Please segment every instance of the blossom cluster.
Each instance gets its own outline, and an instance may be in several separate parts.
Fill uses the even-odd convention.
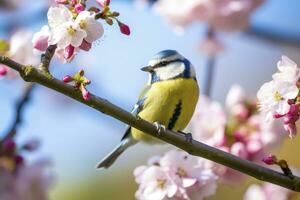
[[[13,139],[5,139],[4,141],[0,141],[0,199],[3,200],[33,200],[31,199],[48,200],[48,189],[53,185],[54,178],[53,174],[48,170],[51,165],[50,161],[46,159],[39,160],[31,164],[27,163],[22,154],[24,151],[30,152],[36,150],[40,143],[36,140],[32,140],[19,147],[18,147]]]
[[[165,16],[171,23],[178,27],[185,27],[190,24],[194,22],[206,22],[212,27],[217,30],[228,31],[233,31],[242,30],[248,27],[250,15],[264,0],[208,0],[196,0],[192,1],[188,0],[158,0],[154,5],[155,10],[161,15]]]
[[[201,158],[195,157],[190,155],[185,152],[177,150],[171,150],[160,157],[154,157],[149,160],[148,165],[137,167],[134,171],[136,181],[139,185],[139,188],[135,195],[138,200],[152,200],[181,199],[196,199],[201,200],[215,193],[217,185],[216,181],[217,177],[210,169],[205,166],[205,160]]]
[[[224,31],[229,32],[242,31],[249,27],[251,14],[265,1],[263,0],[192,0],[194,1],[186,0],[157,0],[153,6],[155,12],[164,17],[175,27],[174,31],[180,34],[183,33],[186,27],[196,22],[206,23],[209,28],[207,35],[198,47],[200,51],[208,56],[213,56],[223,52],[224,46],[220,40],[218,39],[216,35],[210,35],[210,30],[217,31]],[[136,0],[140,2],[146,0]],[[154,2],[148,0],[148,2]]]
[[[279,124],[274,122],[270,124],[265,122],[262,114],[256,112],[256,103],[255,99],[247,97],[246,93],[241,86],[235,85],[230,90],[226,99],[226,112],[222,107],[220,103],[211,101],[207,98],[201,97],[195,111],[194,115],[191,121],[191,130],[194,139],[245,159],[256,162],[261,162],[261,159],[272,150],[280,145],[282,141],[283,135],[281,134],[283,130]],[[220,175],[220,180],[227,183],[237,182],[243,180],[244,176],[240,173],[236,171],[218,164],[211,162],[211,166],[216,174]]]
[[[110,1],[106,0],[96,0],[100,8],[94,7],[87,9],[84,1],[71,0],[73,1],[65,0],[56,0],[57,6],[50,7],[47,14],[48,21],[48,25],[43,26],[41,30],[35,34],[32,41],[35,49],[44,52],[49,45],[56,45],[57,49],[55,55],[63,61],[70,62],[74,57],[75,53],[81,50],[88,51],[92,48],[92,43],[103,36],[104,30],[102,23],[99,22],[98,19],[104,19],[109,25],[113,24],[113,19],[116,20],[122,33],[128,35],[130,34],[130,30],[128,26],[118,20],[119,13],[115,12],[111,12],[109,7]]]
[[[299,85],[300,71],[296,63],[287,57],[282,55],[282,59],[277,63],[278,71],[272,76],[273,80],[263,84],[257,93],[257,97],[259,102],[259,109],[264,116],[267,121],[272,121],[275,119],[283,118],[284,129],[288,132],[291,138],[295,136],[297,132],[296,122],[299,118]]]
[[[80,90],[82,94],[83,99],[86,101],[90,100],[91,95],[89,91],[86,88],[86,86],[90,84],[92,82],[84,76],[84,70],[81,70],[73,76],[67,75],[63,77],[63,82],[68,83],[74,82],[74,87],[76,90]]]

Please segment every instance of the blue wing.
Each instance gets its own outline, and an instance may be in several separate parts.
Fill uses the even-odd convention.
[[[145,85],[140,94],[137,102],[134,106],[131,112],[134,116],[137,116],[139,112],[143,109],[145,100],[146,100],[148,91],[149,91],[151,87],[152,86],[148,84],[146,85]],[[121,140],[121,141],[125,139],[125,138],[129,136],[131,127],[127,125],[126,130]]]

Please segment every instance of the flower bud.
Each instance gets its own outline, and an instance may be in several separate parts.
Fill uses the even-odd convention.
[[[80,44],[79,48],[85,51],[89,51],[91,48],[92,46],[93,45],[85,40],[83,40],[81,46]]]
[[[33,37],[32,41],[33,45],[34,48],[38,50],[43,52],[47,49],[48,45],[48,41],[49,35],[45,34],[44,35],[40,32],[39,32],[37,33],[33,36]]]
[[[15,141],[11,139],[6,139],[8,140],[3,141],[2,147],[3,145],[3,150],[6,152],[11,152],[15,150],[16,146],[16,145]]]
[[[84,5],[79,3],[80,4],[76,4],[75,7],[74,7],[76,12],[79,13],[85,10],[85,6]]]
[[[88,85],[92,82],[90,80],[85,78],[86,79],[82,82],[86,85]]]
[[[67,60],[71,58],[74,54],[75,49],[72,45],[68,45],[65,49],[64,54],[65,59],[67,59]]]
[[[245,141],[245,137],[244,134],[241,133],[243,132],[237,131],[236,132],[235,131],[233,135],[235,139],[237,142],[244,142]]]
[[[89,101],[91,96],[89,91],[87,90],[86,89],[86,88],[82,86],[81,88],[82,96],[85,101]]]
[[[121,32],[122,33],[126,35],[130,35],[131,32],[129,26],[119,21],[118,20],[118,24]]]
[[[0,78],[6,75],[7,73],[7,69],[4,65],[0,65]]]
[[[68,75],[67,75],[63,77],[63,82],[68,83],[72,81],[73,81],[73,77],[72,77]]]
[[[14,158],[16,166],[17,165],[18,167],[18,165],[22,165],[24,162],[24,158],[20,155],[16,155]]]
[[[101,7],[105,7],[109,5],[110,4],[110,0],[96,0],[96,1]]]
[[[265,164],[270,165],[276,164],[277,162],[277,157],[274,155],[267,155],[269,156],[265,156],[262,160]]]

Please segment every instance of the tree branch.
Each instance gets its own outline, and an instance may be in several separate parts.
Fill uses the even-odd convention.
[[[74,89],[72,86],[68,85],[44,72],[31,66],[25,66],[15,62],[7,57],[0,56],[0,63],[4,64],[13,69],[19,72],[21,76],[25,81],[37,83],[56,91],[82,103],[92,108],[112,117],[153,136],[177,147],[191,154],[191,155],[200,156],[236,170],[263,181],[266,181],[295,191],[300,192],[300,177],[294,177],[291,178],[283,174],[243,159],[215,148],[194,140],[190,143],[186,143],[186,138],[181,134],[168,130],[161,130],[159,135],[156,126],[140,118],[135,117],[130,113],[102,98],[92,95],[90,100],[88,101],[83,100],[80,91]]]
[[[17,103],[15,111],[15,117],[12,125],[11,126],[11,127],[5,136],[4,135],[3,141],[7,139],[12,138],[14,137],[17,131],[17,127],[22,123],[22,115],[24,107],[26,106],[30,99],[30,96],[33,91],[35,85],[34,83],[30,83],[25,86],[22,97],[21,97]],[[44,54],[42,54],[41,59],[41,64],[39,65],[40,69],[46,73],[49,73],[49,69],[50,63],[54,55],[56,48],[57,48],[56,45],[50,45],[46,50]]]
[[[13,138],[15,136],[17,129],[17,128],[22,122],[22,116],[23,110],[29,101],[30,100],[30,96],[33,91],[35,83],[27,83],[25,87],[21,98],[19,100],[16,105],[15,112],[15,117],[10,129],[9,130],[5,136],[4,135],[3,141],[7,139]]]
[[[49,69],[50,63],[57,47],[56,45],[50,45],[46,50],[44,54],[42,54],[41,59],[41,63],[39,67],[42,70],[46,72],[49,72]]]

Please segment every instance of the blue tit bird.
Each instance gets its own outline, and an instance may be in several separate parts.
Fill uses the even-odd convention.
[[[181,131],[187,126],[194,112],[199,96],[199,89],[193,65],[175,50],[164,50],[155,55],[149,62],[148,66],[142,68],[143,71],[149,72],[149,82],[142,91],[138,101],[135,105],[132,113],[149,122],[156,124],[158,128],[164,127],[170,130]],[[158,142],[158,140],[151,136],[135,128],[128,126],[118,146],[97,165],[97,168],[109,168],[119,156],[128,148],[140,141],[152,144]]]

